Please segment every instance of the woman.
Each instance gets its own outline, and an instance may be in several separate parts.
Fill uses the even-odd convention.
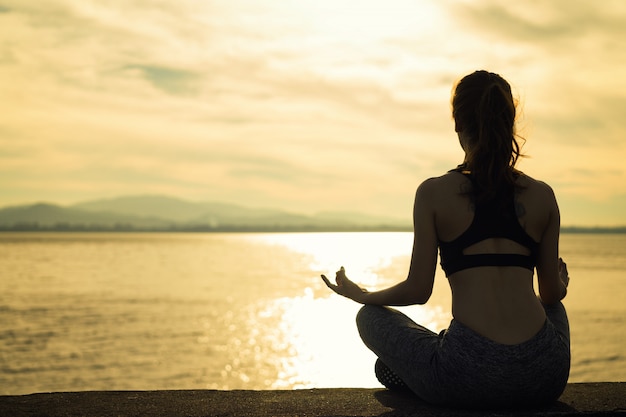
[[[426,180],[417,189],[414,206],[414,242],[409,272],[406,280],[381,291],[369,292],[348,279],[343,266],[336,274],[336,284],[321,276],[334,292],[366,305],[358,312],[357,323],[362,340],[378,357],[375,370],[380,381],[390,389],[407,389],[426,401],[436,404],[465,407],[538,406],[555,401],[563,392],[569,375],[570,357],[568,319],[561,300],[565,297],[569,280],[566,265],[558,256],[560,215],[552,188],[514,169],[520,150],[515,133],[515,105],[509,84],[499,75],[483,71],[477,71],[463,78],[456,86],[452,101],[455,129],[465,154],[464,164],[439,177]],[[452,291],[452,320],[448,329],[437,334],[414,322],[402,313],[384,306],[401,306],[427,303],[432,291],[438,252]],[[533,280],[535,267],[537,272],[539,297],[534,293]]]

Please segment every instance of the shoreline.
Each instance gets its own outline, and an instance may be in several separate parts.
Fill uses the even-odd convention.
[[[326,416],[369,416],[438,416],[442,417],[465,416],[626,416],[626,382],[603,382],[599,383],[569,383],[558,402],[546,408],[522,410],[479,410],[467,411],[431,406],[413,397],[396,394],[384,389],[340,388],[329,388],[294,390],[252,391],[248,390],[219,391],[215,390],[121,391],[97,391],[40,393],[10,396],[0,396],[0,415],[16,417],[36,416],[57,417],[82,416],[88,417],[155,416],[181,417],[222,416],[278,417],[295,416],[319,417]]]
[[[32,226],[28,225],[12,226],[0,225],[0,234],[57,233],[79,234],[84,233],[109,233],[113,234],[134,233],[156,234],[161,233],[169,234],[184,233],[191,234],[214,233],[234,234],[243,233],[259,234],[268,233],[370,233],[381,233],[414,232],[411,226],[383,226],[362,227],[358,226],[334,227],[322,227],[318,226],[304,227],[240,227],[236,226],[230,227],[210,227],[206,226],[188,227],[144,228],[129,226],[116,227],[98,226],[70,225],[61,227],[53,226]],[[626,234],[626,226],[612,226],[608,227],[600,226],[561,226],[560,234],[592,234],[615,235]]]

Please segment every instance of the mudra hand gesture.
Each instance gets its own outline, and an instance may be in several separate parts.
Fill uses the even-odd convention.
[[[363,298],[368,292],[367,290],[360,287],[346,276],[344,267],[342,266],[339,271],[336,272],[335,284],[331,283],[329,279],[324,275],[322,273],[321,277],[327,286],[336,293],[343,296],[351,299],[357,302],[364,303]]]

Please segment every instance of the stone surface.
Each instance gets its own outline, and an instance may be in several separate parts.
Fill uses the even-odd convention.
[[[355,388],[270,391],[224,391],[202,390],[158,391],[112,391],[43,393],[15,396],[0,396],[0,416],[13,417],[64,417],[77,416],[92,417],[153,416],[184,417],[222,416],[278,417],[289,416],[316,417],[327,416],[381,416],[390,417],[413,416],[571,416],[607,416],[611,415],[626,416],[626,383],[586,383],[582,384],[569,384],[559,402],[546,409],[516,411],[512,410],[468,411],[432,407],[411,397],[397,395],[383,389],[359,389]]]

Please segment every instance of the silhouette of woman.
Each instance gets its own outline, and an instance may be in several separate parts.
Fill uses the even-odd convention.
[[[554,401],[562,394],[568,379],[570,366],[569,323],[561,300],[566,296],[569,279],[566,265],[558,254],[560,216],[556,199],[550,186],[515,169],[516,162],[521,154],[515,131],[516,108],[508,82],[498,75],[485,71],[477,71],[464,77],[456,86],[452,99],[453,117],[460,144],[466,154],[463,164],[439,177],[427,179],[417,189],[414,205],[414,243],[408,278],[391,287],[370,293],[349,279],[343,267],[336,274],[335,284],[322,275],[327,286],[337,293],[364,305],[357,315],[357,326],[364,343],[378,356],[374,369],[378,378],[389,389],[408,390],[429,403],[462,407],[512,407],[544,405]],[[439,249],[442,268],[448,279],[452,293],[452,320],[447,329],[437,334],[416,323],[399,311],[386,307],[427,303],[432,291]],[[533,281],[536,268],[539,296],[534,292]]]

